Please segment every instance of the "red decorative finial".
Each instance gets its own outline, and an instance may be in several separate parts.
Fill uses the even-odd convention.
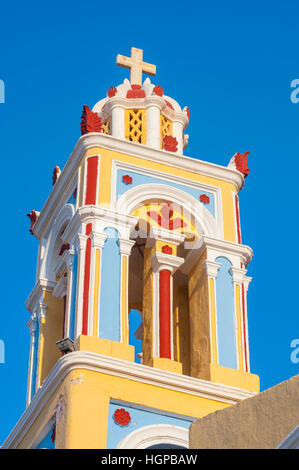
[[[127,91],[126,98],[130,99],[135,98],[145,98],[145,92],[142,88],[141,85],[133,84],[131,85],[131,89]]]
[[[30,219],[31,225],[29,230],[32,235],[33,233],[33,228],[36,221],[40,213],[40,212],[33,210],[32,209],[31,213],[28,213],[27,215]]]
[[[97,114],[97,113],[91,111],[89,107],[86,105],[84,105],[82,114],[81,119],[81,135],[83,135],[92,132],[101,132],[101,128],[102,124],[101,119]]]
[[[159,85],[158,85],[154,87],[153,92],[155,94],[161,97],[163,96],[164,92],[163,88]]]
[[[54,170],[53,171],[52,181],[53,187],[61,173],[61,170],[59,166],[55,166]]]
[[[250,171],[247,165],[247,159],[248,155],[250,152],[248,151],[244,153],[243,154],[238,152],[234,155],[234,161],[236,169],[241,172],[244,175],[245,179],[248,175]]]
[[[177,149],[178,143],[176,138],[175,137],[166,135],[166,137],[165,135],[162,142],[163,144],[163,149],[167,151],[174,152],[175,152],[179,149]]]
[[[107,94],[108,97],[111,98],[115,96],[117,92],[117,91],[116,87],[112,86],[111,86],[108,91]]]

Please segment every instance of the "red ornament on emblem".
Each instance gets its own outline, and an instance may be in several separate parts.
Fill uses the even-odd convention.
[[[117,91],[116,87],[112,86],[111,86],[108,91],[107,94],[108,97],[110,98],[115,96],[117,92]]]
[[[205,204],[209,203],[210,202],[210,198],[205,194],[201,194],[203,195],[200,195],[200,201],[204,203]]]
[[[163,88],[159,85],[155,86],[153,90],[154,94],[155,94],[161,97],[163,96],[164,92]]]
[[[178,151],[177,147],[178,143],[176,138],[172,136],[167,136],[166,134],[163,139],[163,149],[167,151],[174,152]]]
[[[171,255],[173,251],[173,249],[168,245],[164,245],[162,248],[162,253]]]
[[[122,178],[122,181],[126,184],[131,184],[132,182],[132,177],[128,175],[124,175]]]
[[[121,408],[119,409],[118,409],[114,412],[113,417],[115,423],[121,426],[126,426],[130,423],[131,419],[130,415],[125,409]]]
[[[189,107],[186,107],[186,111],[188,118],[189,120],[190,118],[190,112]]]

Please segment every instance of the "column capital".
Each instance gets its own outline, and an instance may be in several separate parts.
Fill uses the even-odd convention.
[[[119,241],[120,253],[124,255],[130,255],[132,247],[133,247],[136,241],[134,240],[119,238]]]
[[[186,235],[168,230],[166,229],[153,227],[151,231],[153,238],[157,240],[160,240],[166,243],[171,243],[178,246],[179,245],[185,241]]]
[[[178,268],[180,266],[185,262],[184,258],[179,257],[162,253],[160,252],[156,252],[153,256],[151,260],[151,265],[154,273],[155,272],[159,272],[162,270],[168,270],[173,274]]]
[[[67,290],[67,278],[66,276],[62,276],[57,283],[53,291],[53,296],[59,298],[63,298],[65,294],[66,296]]]
[[[107,238],[108,238],[108,234],[92,231],[90,235],[91,240],[91,244],[92,248],[100,249],[103,248],[104,245]]]
[[[243,283],[246,291],[247,293],[249,285],[252,280],[252,277],[249,277],[245,275],[244,274]]]
[[[208,276],[216,278],[217,276],[218,271],[221,265],[221,263],[218,263],[214,261],[205,260],[203,263],[203,265],[205,269]]]
[[[38,302],[36,308],[36,312],[38,319],[39,323],[44,323],[46,316],[47,309],[47,305],[42,302]]]
[[[35,336],[34,335],[37,329],[38,325],[38,319],[36,315],[37,314],[32,314],[34,315],[31,315],[30,319],[26,326],[29,328],[30,334],[31,336]]]
[[[245,275],[247,271],[246,269],[242,268],[231,267],[230,270],[232,274],[233,281],[234,283],[238,283],[242,284],[244,280]]]

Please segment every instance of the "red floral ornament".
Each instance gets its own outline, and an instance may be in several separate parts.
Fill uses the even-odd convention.
[[[115,423],[121,426],[126,426],[130,423],[131,419],[130,415],[125,409],[121,408],[119,409],[118,409],[114,412],[113,417]]]
[[[107,94],[108,97],[110,98],[115,96],[117,92],[117,91],[116,87],[112,86],[111,86],[108,91]]]
[[[186,114],[187,112],[188,119],[190,119],[190,112],[189,107],[184,108],[186,109]]]
[[[248,168],[247,163],[247,159],[248,155],[250,152],[248,151],[242,154],[238,152],[234,155],[235,159],[234,158],[236,169],[239,171],[243,174],[245,178],[247,177],[250,171]]]
[[[162,248],[162,253],[171,255],[173,252],[172,246],[171,248],[169,245],[164,245]]]
[[[174,152],[175,152],[179,149],[177,149],[178,143],[176,138],[172,136],[167,136],[166,134],[163,139],[163,149],[167,151]]]
[[[169,101],[165,100],[166,105],[173,110],[174,110],[174,107],[173,106]]]
[[[122,178],[122,181],[126,184],[131,184],[132,182],[132,177],[128,175],[124,175]]]
[[[40,212],[33,210],[32,209],[31,213],[28,213],[27,215],[30,219],[31,225],[29,230],[32,235],[33,233],[33,228],[36,221],[40,213]]]
[[[209,196],[205,195],[207,194],[203,194],[201,195],[200,196],[200,201],[204,203],[205,204],[206,204],[210,202],[210,200]]]
[[[164,92],[163,88],[159,85],[155,86],[153,90],[154,94],[155,94],[161,97],[163,96]]]
[[[142,88],[141,85],[137,85],[133,84],[132,83],[130,91],[129,89],[126,95],[126,98],[130,99],[131,98],[145,98],[145,92]]]
[[[61,170],[59,167],[60,166],[55,166],[54,171],[53,169],[52,183],[53,187],[56,182],[59,176],[60,176]]]
[[[91,111],[89,107],[86,105],[84,105],[82,114],[80,128],[81,126],[81,135],[83,135],[92,132],[101,132],[101,128],[102,124],[101,119],[98,115],[97,113]]]

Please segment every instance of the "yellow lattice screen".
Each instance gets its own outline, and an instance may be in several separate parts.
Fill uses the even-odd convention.
[[[140,143],[145,145],[146,139],[146,110],[140,109],[125,110],[125,135],[126,139],[131,141]]]
[[[169,135],[173,136],[172,135],[173,131],[173,126],[172,122],[163,115],[161,113],[160,118],[160,126],[161,144],[161,149],[162,147],[162,143],[164,136]]]
[[[102,133],[106,134],[111,135],[111,118],[106,119],[102,124],[102,128],[101,126]]]

